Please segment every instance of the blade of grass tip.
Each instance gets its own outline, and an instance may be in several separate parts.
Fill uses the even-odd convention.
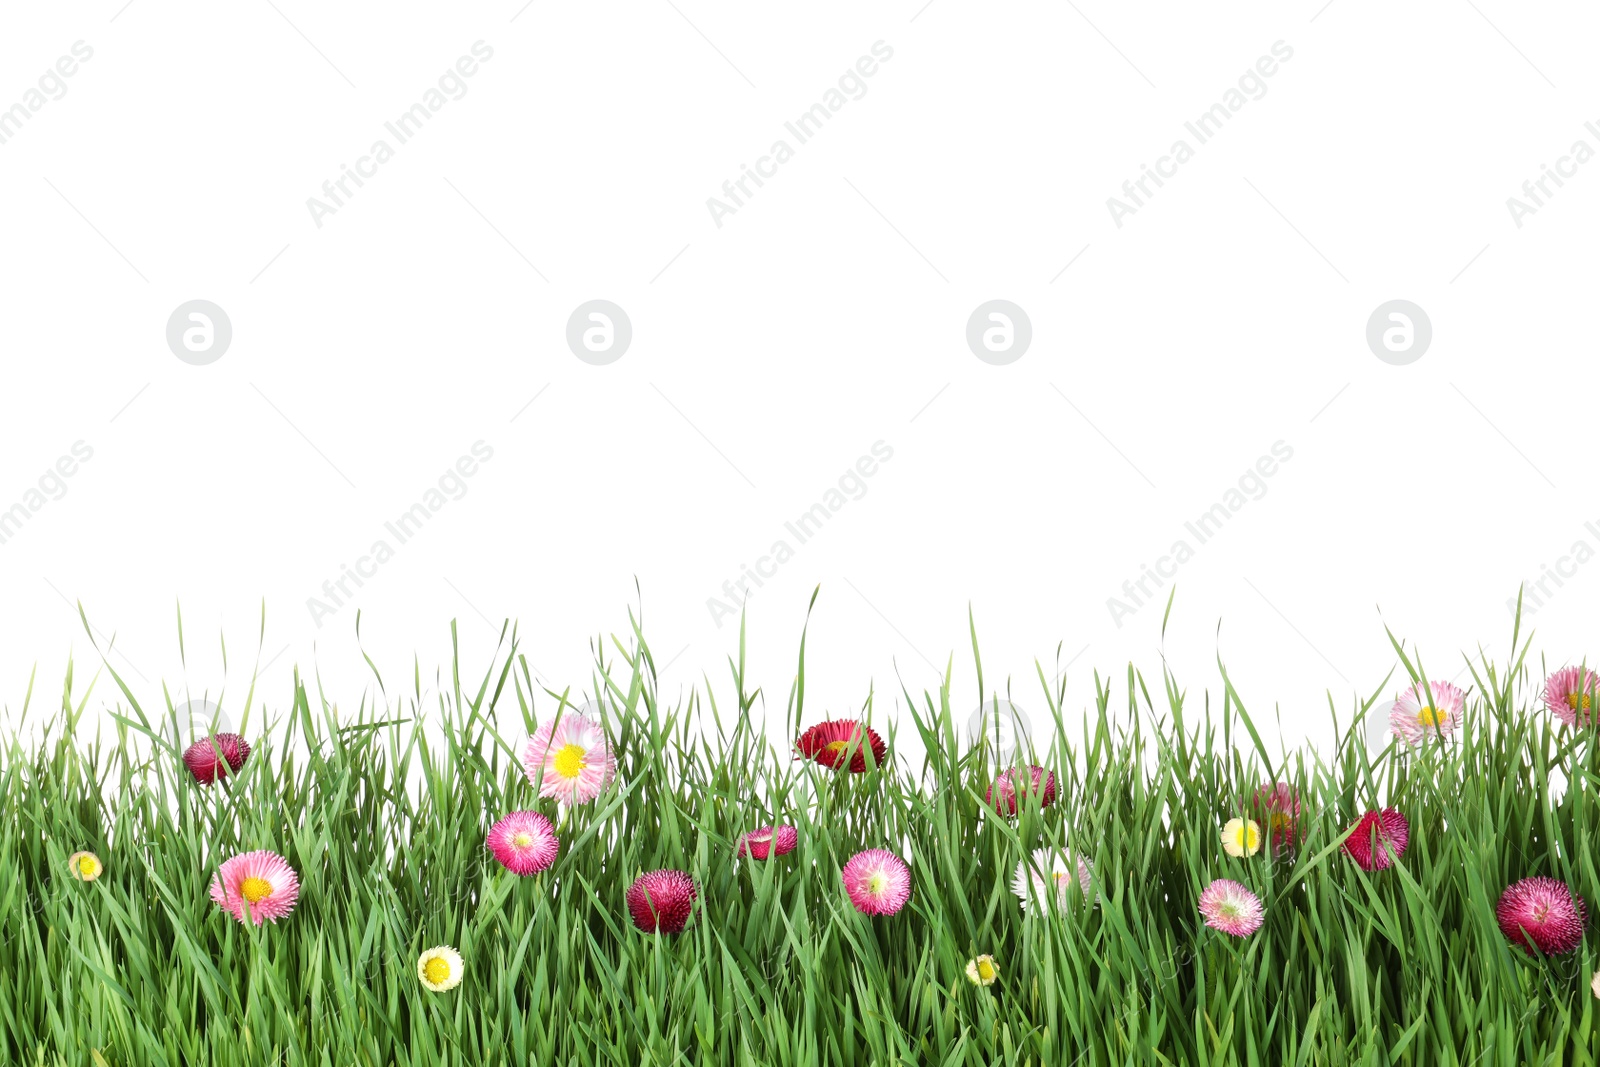
[[[969,632],[974,658],[974,662],[977,681],[977,690],[980,708],[984,702],[984,693],[983,675],[978,638],[976,632],[973,608],[969,600]]]
[[[1163,615],[1160,634],[1163,643],[1175,597],[1177,586],[1175,583],[1169,593],[1169,598]]]

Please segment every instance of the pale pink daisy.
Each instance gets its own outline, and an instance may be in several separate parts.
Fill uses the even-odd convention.
[[[1586,726],[1592,722],[1594,706],[1600,699],[1600,676],[1594,671],[1579,667],[1567,667],[1551,675],[1546,684],[1544,698],[1547,709],[1558,719],[1570,726]]]
[[[893,915],[903,907],[911,895],[911,874],[905,862],[891,852],[881,849],[868,849],[853,856],[842,868],[842,880],[852,902],[858,911],[867,915]]]
[[[524,755],[525,772],[529,781],[538,785],[541,795],[574,805],[592,801],[610,786],[616,776],[616,762],[601,726],[570,709],[555,720],[540,726],[528,743]]]
[[[492,826],[486,838],[486,844],[498,861],[508,870],[517,875],[531,875],[547,869],[555,862],[559,849],[559,841],[548,819],[540,813],[529,811],[516,811],[505,816]]]
[[[282,857],[268,850],[260,850],[238,855],[224,862],[214,877],[210,887],[210,897],[242,923],[251,922],[258,926],[265,920],[275,920],[288,916],[295,906],[299,890],[297,874]]]
[[[1420,682],[1403,692],[1393,706],[1390,716],[1391,730],[1411,745],[1416,745],[1428,738],[1449,738],[1460,724],[1465,695],[1463,690],[1449,682],[1433,681],[1425,684]]]
[[[1065,856],[1057,849],[1039,848],[1033,851],[1031,858],[1020,861],[1013,876],[1012,888],[1025,913],[1033,909],[1063,911],[1069,904],[1073,895],[1074,875],[1085,900],[1092,900],[1093,877],[1092,864],[1085,858],[1068,852]]]
[[[764,826],[740,836],[737,842],[735,852],[737,856],[764,860],[774,855],[781,856],[791,852],[797,847],[798,835],[795,826]]]
[[[1204,890],[1199,898],[1198,907],[1205,920],[1206,926],[1237,937],[1246,937],[1260,928],[1264,919],[1264,908],[1259,898],[1241,883],[1226,879],[1216,879]]]

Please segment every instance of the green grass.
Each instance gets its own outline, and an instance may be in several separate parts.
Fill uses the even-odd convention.
[[[280,707],[251,694],[221,701],[255,748],[242,774],[215,789],[196,786],[158,734],[170,698],[134,692],[103,662],[99,692],[68,674],[58,710],[20,709],[0,766],[0,1063],[89,1065],[914,1064],[1584,1064],[1600,1053],[1590,981],[1597,938],[1570,956],[1533,960],[1508,947],[1492,917],[1500,889],[1520,876],[1553,874],[1599,905],[1597,745],[1554,722],[1538,703],[1543,674],[1514,635],[1508,662],[1478,660],[1459,742],[1408,756],[1367,750],[1365,713],[1377,716],[1418,661],[1405,653],[1364,704],[1329,708],[1340,743],[1332,749],[1271,754],[1222,669],[1220,692],[1194,695],[1168,674],[1098,679],[1095,707],[1068,710],[1050,666],[1017,697],[1050,711],[1053,741],[1035,755],[1059,775],[1060,800],[1010,821],[982,815],[981,794],[993,771],[985,751],[969,752],[948,676],[939,692],[868,695],[861,710],[891,741],[889,765],[857,776],[830,773],[769,742],[764,707],[785,707],[787,737],[827,714],[805,700],[805,648],[786,701],[756,692],[736,659],[725,676],[670,704],[658,693],[652,656],[636,626],[598,659],[587,692],[602,690],[620,773],[613,791],[557,823],[563,849],[553,870],[522,880],[503,872],[483,848],[484,830],[503,811],[537,806],[518,758],[531,728],[579,697],[538,687],[510,632],[492,662],[425,688],[420,677],[374,680],[375,701],[336,708],[298,677]],[[291,918],[258,930],[240,926],[207,899],[211,870],[229,854],[276,849],[301,873],[302,894]],[[1228,859],[1218,828],[1261,782],[1291,781],[1305,803],[1301,845],[1289,859]],[[1093,855],[1099,901],[1061,915],[1024,917],[1008,883],[1024,851],[1051,842]],[[704,911],[684,935],[661,939],[632,929],[622,899],[636,873],[661,866],[687,869],[700,881]],[[861,847],[889,847],[910,861],[916,890],[900,915],[869,920],[853,911],[838,880],[841,863]],[[1397,869],[1366,876],[1338,848],[1354,817],[1386,801],[1410,817],[1411,845]],[[1243,880],[1267,902],[1266,926],[1240,941],[1201,928],[1194,900],[1214,877]],[[798,851],[767,864],[733,864],[730,844],[740,831],[775,821],[800,827]],[[416,956],[435,943],[457,946],[469,971],[457,990],[432,995],[416,980]],[[63,876],[67,854],[93,849],[108,869],[87,885]],[[975,989],[962,972],[978,952],[998,958],[1000,982]]]

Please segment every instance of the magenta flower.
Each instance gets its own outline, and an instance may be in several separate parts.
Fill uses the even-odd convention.
[[[1586,904],[1563,881],[1548,877],[1530,877],[1515,882],[1504,891],[1497,904],[1496,913],[1499,927],[1508,940],[1532,955],[1535,947],[1546,956],[1574,951],[1583,941],[1587,918]]]
[[[219,733],[202,739],[189,746],[182,755],[183,762],[199,783],[208,785],[213,783],[219,778],[240,770],[251,751],[250,747],[243,737],[234,733]]]
[[[297,874],[282,857],[271,851],[259,850],[236,856],[224,862],[214,877],[210,887],[210,897],[242,923],[251,922],[258,926],[265,920],[275,921],[289,915],[296,903],[299,889]]]
[[[1236,937],[1246,937],[1260,928],[1264,920],[1264,908],[1259,898],[1241,883],[1227,879],[1216,879],[1200,895],[1198,906],[1207,926]]]
[[[1417,683],[1403,693],[1395,703],[1391,711],[1390,720],[1392,731],[1411,745],[1417,745],[1427,738],[1441,739],[1450,737],[1460,724],[1465,695],[1463,690],[1449,682],[1434,681],[1426,683]]]
[[[664,869],[646,873],[640,876],[627,891],[626,901],[636,927],[646,933],[677,934],[689,924],[699,892],[694,881],[688,874],[676,870]]]
[[[492,826],[486,838],[486,844],[497,860],[508,870],[517,875],[531,875],[547,869],[555,862],[559,849],[559,841],[548,819],[540,813],[529,811],[515,811],[503,817]]]
[[[611,785],[616,776],[616,762],[601,726],[576,712],[568,710],[556,720],[541,725],[530,740],[524,752],[524,764],[527,780],[539,786],[541,796],[552,797],[565,804],[574,805],[592,801]]]
[[[873,767],[882,767],[887,754],[887,745],[875,730],[857,720],[842,719],[822,721],[805,731],[796,743],[798,754],[831,769],[836,769],[845,765],[847,756],[849,773],[864,773],[867,769],[867,755],[870,750]]]
[[[1301,802],[1289,783],[1278,783],[1260,785],[1255,795],[1255,807],[1265,814],[1271,847],[1274,852],[1282,852],[1293,848],[1296,842],[1297,822],[1301,812]]]
[[[1038,765],[1031,765],[1026,768],[1016,767],[1006,769],[997,776],[985,796],[985,803],[996,811],[1008,816],[1017,814],[1019,786],[1021,792],[1038,797],[1040,809],[1049,807],[1055,800],[1057,795],[1056,779],[1053,773]]]
[[[1550,676],[1546,684],[1544,698],[1547,709],[1557,718],[1569,726],[1586,726],[1592,722],[1594,705],[1600,700],[1600,676],[1594,671],[1579,667],[1567,667]]]
[[[1397,809],[1387,808],[1380,811],[1369,811],[1363,815],[1344,842],[1343,848],[1362,869],[1369,872],[1389,868],[1405,851],[1409,842],[1409,823]]]
[[[764,860],[773,855],[781,856],[790,853],[796,848],[798,840],[797,830],[793,826],[784,825],[780,826],[764,826],[740,836],[737,842],[735,852],[736,856]]]
[[[908,866],[897,855],[882,849],[870,849],[857,853],[842,868],[842,880],[852,903],[859,912],[868,915],[893,915],[903,907],[911,895],[911,876]]]

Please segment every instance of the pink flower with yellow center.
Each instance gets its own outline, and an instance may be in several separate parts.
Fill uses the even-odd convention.
[[[1463,690],[1449,682],[1433,681],[1425,684],[1419,682],[1401,694],[1393,706],[1390,716],[1391,730],[1411,745],[1418,745],[1426,739],[1443,739],[1451,736],[1460,724],[1465,695]]]
[[[797,847],[798,835],[795,827],[784,825],[775,827],[765,826],[744,834],[738,840],[735,851],[738,857],[764,860],[774,855],[781,856],[791,852]]]
[[[282,857],[268,850],[259,850],[236,856],[224,862],[214,877],[210,887],[210,897],[242,923],[251,922],[258,926],[265,920],[275,921],[289,915],[296,903],[299,889],[297,874]]]
[[[554,798],[566,804],[574,805],[592,801],[610,786],[616,775],[616,762],[601,726],[578,713],[568,710],[557,719],[540,726],[528,743],[524,755],[525,772],[529,781],[537,785],[541,796]]]
[[[506,815],[492,826],[486,838],[486,844],[497,860],[508,870],[517,875],[531,875],[547,869],[555,862],[559,849],[559,841],[548,819],[540,813],[529,811],[517,811]]]
[[[1259,898],[1241,883],[1226,879],[1216,879],[1204,890],[1199,899],[1198,908],[1205,920],[1205,925],[1235,937],[1246,937],[1260,928],[1264,920],[1264,908]]]
[[[887,746],[878,733],[868,726],[855,720],[842,719],[823,721],[806,730],[797,741],[796,746],[799,755],[831,769],[847,766],[849,773],[864,773],[867,769],[869,752],[873,767],[882,767],[887,754]]]
[[[868,915],[893,915],[903,907],[911,895],[911,876],[907,864],[893,853],[882,849],[870,849],[857,853],[842,868],[842,880],[852,903],[859,912]]]
[[[1257,811],[1265,815],[1271,848],[1274,853],[1285,852],[1293,848],[1296,842],[1297,822],[1301,812],[1301,803],[1292,786],[1287,783],[1278,782],[1260,786],[1255,795],[1255,804]]]
[[[1515,882],[1504,891],[1497,904],[1496,912],[1498,925],[1505,936],[1515,945],[1519,945],[1531,956],[1536,948],[1545,955],[1563,954],[1577,949],[1582,944],[1587,920],[1587,910],[1584,901],[1559,879],[1547,877],[1531,877]]]
[[[1600,676],[1594,671],[1579,667],[1567,667],[1550,676],[1545,685],[1544,699],[1547,709],[1559,720],[1570,726],[1588,726],[1593,720],[1594,707],[1600,700]]]
[[[1018,863],[1012,881],[1013,892],[1019,899],[1023,911],[1027,912],[1036,907],[1043,911],[1065,911],[1076,892],[1080,891],[1086,902],[1093,899],[1093,871],[1091,862],[1082,856],[1047,848],[1040,848]]]

